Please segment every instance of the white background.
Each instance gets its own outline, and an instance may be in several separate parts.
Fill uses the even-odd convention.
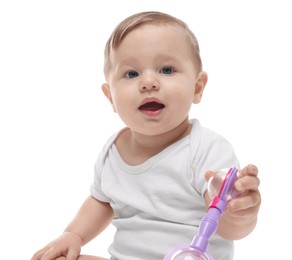
[[[225,136],[233,144],[242,165],[253,163],[259,167],[261,181],[262,203],[258,224],[253,233],[244,239],[236,242],[235,260],[258,259],[286,259],[292,249],[286,235],[291,235],[291,211],[290,207],[291,189],[291,89],[292,47],[291,32],[292,17],[289,1],[189,1],[167,1],[163,0],[143,1],[92,1],[39,0],[7,1],[0,2],[0,205],[0,215],[1,259],[22,260],[29,259],[35,251],[60,234],[76,212],[84,198],[88,195],[93,175],[93,166],[98,153],[106,139],[123,125],[111,108],[100,89],[103,79],[103,47],[113,28],[125,17],[137,11],[154,10],[165,11],[187,22],[199,39],[204,68],[209,73],[209,81],[201,104],[193,106],[190,116],[199,118],[202,124]],[[101,236],[83,248],[83,253],[107,256],[107,247],[111,241],[114,229],[110,226]]]

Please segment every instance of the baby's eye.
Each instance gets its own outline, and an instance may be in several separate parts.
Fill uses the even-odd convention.
[[[134,78],[138,76],[139,74],[137,72],[132,70],[133,71],[129,71],[125,74],[127,78]]]
[[[174,70],[172,67],[168,66],[167,67],[163,67],[160,71],[160,73],[167,74],[171,74],[175,71]]]

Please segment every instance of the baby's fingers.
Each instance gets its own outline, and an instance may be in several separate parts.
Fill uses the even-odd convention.
[[[228,206],[231,211],[235,211],[244,210],[251,208],[258,208],[261,201],[261,197],[259,192],[257,191],[248,191],[250,192],[246,192],[244,195],[240,196],[237,198],[230,201],[229,206]]]
[[[239,178],[235,184],[235,188],[239,191],[241,192],[245,192],[249,190],[254,191],[256,191],[258,188],[260,184],[260,181],[258,177],[258,168],[254,165],[250,164],[239,171]]]
[[[245,192],[249,190],[254,191],[256,191],[258,188],[260,184],[260,181],[258,177],[256,176],[251,176],[247,175],[249,176],[244,176],[240,178],[236,181],[235,186],[236,190],[240,191],[241,192]]]
[[[258,176],[258,169],[255,165],[251,164],[248,165],[240,170],[239,171],[241,177],[246,176]]]
[[[31,259],[32,260],[38,260],[42,259],[42,256],[50,249],[47,247],[45,247],[41,249],[35,253]]]
[[[62,254],[61,250],[57,249],[53,247],[50,248],[50,249],[46,251],[42,258],[39,259],[44,260],[53,260],[57,258],[58,257],[62,256]]]
[[[75,260],[79,257],[80,253],[80,251],[77,251],[73,248],[70,249],[70,247],[67,255],[66,260]]]

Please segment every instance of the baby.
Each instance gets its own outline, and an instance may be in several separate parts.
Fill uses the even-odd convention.
[[[183,21],[162,12],[141,12],[128,17],[117,26],[106,44],[105,53],[104,71],[106,82],[102,86],[102,91],[126,126],[107,140],[96,162],[94,179],[90,189],[91,193],[86,199],[75,217],[59,237],[34,254],[31,260],[101,260],[106,258],[94,256],[80,255],[81,247],[96,237],[111,223],[117,228],[113,242],[109,247],[110,260],[160,260],[175,246],[181,244],[189,244],[198,230],[198,226],[210,202],[207,191],[207,180],[219,169],[235,166],[239,168],[239,163],[231,145],[225,138],[202,126],[197,119],[189,119],[189,112],[193,104],[200,103],[207,81],[207,74],[203,71],[198,42],[194,34]],[[248,165],[239,170],[241,177],[235,184],[236,189],[243,194],[230,202],[225,212],[220,219],[217,231],[210,241],[207,251],[211,253],[216,260],[233,260],[233,240],[241,239],[251,233],[256,225],[261,201],[257,166]]]

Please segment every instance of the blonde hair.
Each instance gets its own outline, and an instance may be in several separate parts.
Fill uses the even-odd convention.
[[[110,58],[112,50],[117,49],[121,43],[128,33],[141,26],[147,24],[155,24],[159,25],[168,24],[172,24],[177,25],[181,27],[185,30],[186,35],[189,39],[192,50],[194,62],[200,72],[202,69],[202,61],[201,61],[199,45],[197,39],[194,34],[189,28],[187,24],[181,20],[170,15],[165,13],[154,11],[148,11],[146,12],[141,12],[130,16],[118,24],[112,33],[105,46],[104,57],[104,74],[107,75],[110,69]]]

